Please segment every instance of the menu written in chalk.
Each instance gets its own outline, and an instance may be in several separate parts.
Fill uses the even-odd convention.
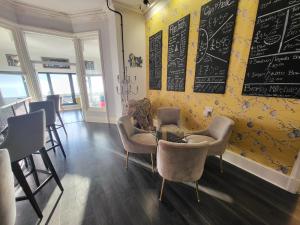
[[[235,23],[238,3],[238,0],[213,0],[201,7],[201,12],[199,29],[198,46],[196,61],[196,71],[194,85],[194,92],[224,94],[225,92],[228,69]]]
[[[168,54],[167,89],[169,91],[180,91],[184,92],[185,90],[186,67],[187,61],[188,41],[189,37],[190,15],[188,15],[183,18],[177,21],[169,26]]]
[[[162,31],[159,31],[159,32],[155,34],[149,38],[149,66],[150,70],[149,83],[149,88],[152,90],[161,90],[162,76]]]
[[[244,82],[243,91],[244,95],[277,97],[294,98],[300,98],[300,12],[300,0],[261,0],[259,5],[252,43],[247,70]]]

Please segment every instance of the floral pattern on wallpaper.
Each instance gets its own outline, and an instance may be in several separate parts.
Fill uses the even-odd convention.
[[[198,31],[201,5],[205,4],[209,0],[170,0],[167,6],[148,20],[146,24],[147,39],[160,30],[163,30],[163,46],[162,91],[148,90],[148,95],[155,109],[161,106],[177,106],[181,108],[183,125],[188,129],[194,130],[206,128],[214,116],[219,115],[224,115],[233,119],[236,123],[234,131],[230,141],[229,150],[269,167],[273,168],[285,174],[290,174],[294,163],[300,148],[300,100],[279,98],[254,97],[241,95],[255,21],[258,4],[258,0],[240,0],[239,4],[233,43],[228,74],[226,93],[224,95],[193,93],[193,87],[195,75],[195,62],[197,49]],[[186,77],[186,92],[166,92],[167,66],[168,42],[168,25],[188,14],[191,14],[190,35],[189,40],[188,59]],[[206,114],[205,110],[212,107],[212,114]],[[149,80],[149,71],[146,72]],[[149,47],[147,42],[148,53]]]

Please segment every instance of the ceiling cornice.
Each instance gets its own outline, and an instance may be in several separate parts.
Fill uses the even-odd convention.
[[[116,1],[118,0],[114,0],[112,1],[114,6],[117,8],[124,9],[129,11],[134,12],[138,14],[142,15],[144,14],[144,10],[137,9],[133,7],[132,6],[122,2]]]
[[[3,0],[7,2],[8,2],[14,6],[16,8],[22,8],[27,9],[33,12],[50,16],[61,16],[73,18],[74,17],[86,16],[104,14],[105,12],[106,11],[101,8],[97,8],[92,10],[80,10],[74,13],[69,13],[61,12],[51,9],[42,7],[34,6],[29,4],[13,1],[15,0]]]

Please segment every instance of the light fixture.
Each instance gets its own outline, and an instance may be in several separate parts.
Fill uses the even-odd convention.
[[[145,4],[148,8],[150,5],[150,1],[148,0],[143,0],[144,6]]]

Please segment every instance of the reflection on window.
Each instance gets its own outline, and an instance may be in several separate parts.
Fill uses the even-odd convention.
[[[88,96],[89,102],[89,107],[100,108],[104,108],[105,106],[105,101],[103,81],[102,76],[90,75],[92,76],[87,75],[86,79]]]
[[[28,93],[25,80],[23,76],[20,74],[10,74],[0,73],[0,88],[3,98],[18,98],[27,97],[28,95]]]
[[[64,73],[60,74],[50,73],[39,73],[39,77],[40,85],[43,97],[45,99],[47,95],[56,94],[60,95],[62,102],[63,105],[78,104],[80,104],[80,97],[76,74],[68,74]]]

